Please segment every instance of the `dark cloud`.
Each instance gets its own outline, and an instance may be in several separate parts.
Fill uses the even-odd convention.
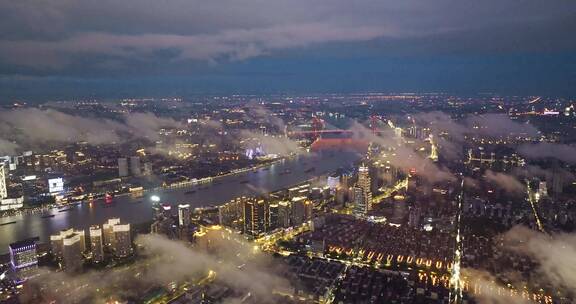
[[[566,30],[557,32],[558,20],[569,20],[576,12],[576,5],[569,1],[558,1],[544,5],[536,1],[519,1],[515,0],[471,2],[444,0],[425,3],[418,1],[385,1],[363,0],[352,3],[348,1],[271,1],[255,0],[241,1],[221,0],[208,2],[200,0],[159,2],[150,0],[138,1],[131,0],[82,2],[49,0],[45,1],[2,1],[0,5],[0,60],[5,66],[31,73],[44,71],[58,72],[75,69],[75,73],[83,75],[82,68],[99,69],[110,72],[136,68],[144,64],[179,64],[191,61],[223,62],[270,54],[280,50],[313,46],[329,43],[378,41],[420,41],[440,36],[459,41],[473,32],[483,37],[491,37],[495,28],[502,37],[498,49],[508,40],[512,40],[515,49],[535,45],[531,39],[505,39],[512,37],[529,37],[535,26],[546,34],[560,35],[557,41],[570,41],[566,27],[572,27],[574,23],[566,22],[559,24]],[[384,42],[383,49],[399,44]],[[483,46],[495,44],[482,42]],[[451,43],[441,43],[442,47]]]

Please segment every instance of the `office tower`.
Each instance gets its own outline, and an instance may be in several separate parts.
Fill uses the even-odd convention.
[[[341,187],[347,189],[349,189],[352,185],[352,177],[348,174],[343,174],[341,177]]]
[[[85,231],[83,230],[74,230],[73,233],[78,234],[80,237],[80,246],[81,252],[85,252],[86,250],[86,240]]]
[[[190,225],[191,220],[190,205],[188,204],[180,204],[178,207],[178,218],[179,226],[182,227],[189,227]]]
[[[270,231],[275,229],[279,227],[279,205],[277,204],[270,204],[268,207],[268,218],[269,216],[268,223],[268,230]]]
[[[373,209],[372,208],[372,201],[371,184],[369,172],[369,168],[363,164],[359,167],[358,174],[358,179],[357,186],[362,189],[365,209],[364,214]]]
[[[114,240],[114,244],[113,251],[115,256],[121,258],[131,255],[132,251],[132,247],[130,231],[130,224],[117,224],[113,226]]]
[[[104,260],[103,241],[103,236],[102,229],[97,225],[89,227],[89,235],[91,247],[90,249],[92,261],[95,263],[99,263]]]
[[[243,207],[244,201],[248,198],[244,197],[238,197],[223,205],[218,208],[219,224],[225,226],[241,229],[241,225],[243,218]]]
[[[103,238],[104,246],[109,248],[113,248],[114,242],[114,236],[113,229],[114,225],[120,224],[120,219],[118,218],[113,218],[108,220],[108,222],[103,224]]]
[[[296,197],[292,199],[291,206],[291,224],[294,226],[299,225],[311,220],[312,216],[312,202],[305,197]]]
[[[63,267],[65,271],[70,272],[79,272],[82,268],[83,262],[83,258],[81,248],[81,238],[79,234],[73,233],[64,237],[63,242]]]
[[[364,197],[364,191],[362,188],[358,187],[353,187],[352,190],[354,202],[354,210],[353,210],[355,215],[366,215],[366,209],[367,211],[366,205],[366,201]]]
[[[125,158],[119,158],[118,161],[118,173],[119,177],[124,177],[128,176],[128,160]]]
[[[52,235],[50,236],[50,240],[51,250],[52,254],[56,260],[61,261],[63,258],[63,241],[66,236],[73,234],[73,229],[68,229],[60,231],[58,234]]]
[[[254,237],[258,236],[265,232],[266,228],[266,204],[264,199],[254,198],[247,198],[244,202],[243,208],[244,230],[245,233]]]
[[[286,201],[283,201],[278,203],[278,223],[279,227],[285,228],[290,227],[291,223],[290,219],[291,217],[291,206],[290,202]]]
[[[17,282],[22,282],[34,276],[38,267],[38,262],[36,244],[36,239],[29,239],[9,244],[10,261],[11,267],[16,277]]]
[[[0,163],[0,200],[6,198],[7,198],[7,181],[6,183],[7,177],[7,170],[5,169],[5,165],[4,163]]]
[[[140,176],[142,172],[141,171],[141,165],[140,158],[137,156],[134,156],[130,157],[130,171],[133,176]]]

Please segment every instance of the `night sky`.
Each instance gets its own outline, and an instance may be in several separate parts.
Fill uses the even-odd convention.
[[[506,94],[576,96],[576,1],[543,1],[503,0],[467,1],[437,0],[433,1],[339,0],[163,0],[111,0],[89,1],[54,0],[23,1],[0,1],[0,103],[22,99],[41,100],[81,97],[114,98],[118,97],[245,93],[308,93],[373,91],[396,92],[423,92],[440,91],[466,94],[484,92]]]

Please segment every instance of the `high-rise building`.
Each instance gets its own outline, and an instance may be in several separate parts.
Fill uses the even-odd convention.
[[[85,231],[83,230],[74,230],[73,233],[78,234],[80,237],[80,246],[81,252],[85,252],[86,250],[86,238]]]
[[[282,201],[278,203],[278,223],[279,227],[285,228],[290,227],[291,223],[291,206],[290,202],[286,201]]]
[[[270,231],[275,229],[279,227],[279,205],[277,204],[270,204],[268,207],[268,230]]]
[[[359,215],[366,215],[366,209],[367,211],[366,205],[366,201],[364,197],[364,191],[362,188],[358,187],[353,187],[352,190],[353,198],[354,202],[354,206],[353,208],[354,214]]]
[[[113,218],[108,220],[108,222],[104,223],[103,226],[103,238],[104,246],[109,248],[113,248],[114,246],[114,238],[113,227],[118,224],[120,224],[120,219],[118,218]]]
[[[63,267],[65,271],[70,272],[77,272],[81,270],[83,265],[83,259],[82,252],[81,239],[80,235],[76,233],[71,234],[66,236],[63,240]]]
[[[258,198],[247,198],[244,202],[243,208],[244,230],[245,233],[254,237],[259,236],[266,231],[266,225],[267,227],[266,218],[266,203],[264,199]]]
[[[91,258],[94,263],[99,263],[104,260],[103,241],[103,236],[102,229],[98,225],[94,226],[90,226],[89,233],[91,248],[90,247]]]
[[[180,204],[178,207],[178,218],[179,226],[182,227],[189,227],[191,222],[190,204]]]
[[[130,171],[133,176],[140,176],[142,172],[141,169],[141,162],[139,157],[137,156],[134,156],[130,157]]]
[[[52,235],[50,236],[50,240],[51,252],[53,256],[57,261],[61,261],[63,258],[63,244],[64,238],[68,236],[69,235],[73,234],[73,229],[68,229],[60,231],[58,234]]]
[[[128,176],[129,173],[128,168],[128,162],[127,158],[119,158],[118,161],[118,173],[119,177],[124,177]]]
[[[291,206],[291,224],[295,226],[299,225],[311,220],[312,216],[312,206],[313,208],[312,202],[305,197],[296,197],[292,199]]]
[[[7,170],[5,169],[5,165],[2,161],[2,163],[0,163],[0,200],[6,198],[7,198],[8,194],[7,193],[7,181],[6,183],[7,175]]]
[[[113,251],[115,256],[121,258],[126,257],[132,254],[132,247],[130,229],[130,224],[117,224],[113,226],[114,240],[114,244]]]
[[[243,209],[244,201],[248,198],[244,197],[238,197],[225,204],[218,207],[218,216],[220,225],[226,226],[238,229],[244,228],[241,225],[243,221]]]
[[[36,239],[29,239],[9,244],[10,258],[10,262],[12,270],[13,271],[18,282],[22,282],[34,276],[38,267],[38,262],[36,244]]]
[[[372,203],[371,182],[369,172],[369,168],[363,164],[359,167],[358,174],[358,179],[357,186],[362,189],[363,195],[363,201],[364,199],[363,205],[365,210],[362,212],[365,214],[371,210],[372,210]]]

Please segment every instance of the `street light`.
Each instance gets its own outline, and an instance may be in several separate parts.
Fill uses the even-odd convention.
[[[156,202],[160,202],[160,197],[157,195],[153,195],[150,197],[151,201]]]

